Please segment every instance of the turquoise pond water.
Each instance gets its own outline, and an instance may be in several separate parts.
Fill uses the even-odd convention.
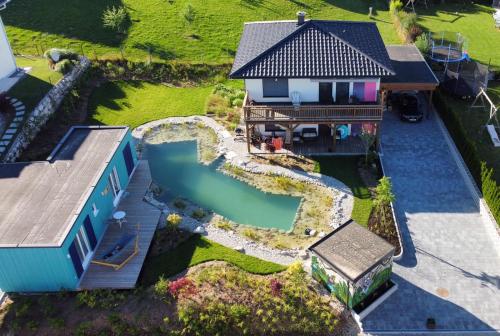
[[[169,202],[178,197],[187,199],[206,209],[210,210],[240,224],[245,224],[257,227],[282,229],[287,231],[291,229],[301,198],[265,193],[245,183],[225,175],[216,169],[221,163],[220,159],[208,166],[199,163],[197,159],[197,141],[185,141],[180,142],[155,144],[146,144],[145,154],[149,162],[154,182],[162,188],[164,192],[160,200]]]

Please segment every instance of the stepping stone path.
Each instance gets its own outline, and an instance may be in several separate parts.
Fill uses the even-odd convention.
[[[14,120],[10,123],[9,128],[5,131],[3,135],[0,139],[0,157],[5,153],[12,140],[17,133],[20,125],[23,122],[25,113],[25,107],[22,102],[15,98],[7,97],[11,104],[15,109],[15,116]]]

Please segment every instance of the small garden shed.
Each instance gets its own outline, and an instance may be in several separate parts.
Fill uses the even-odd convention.
[[[392,245],[351,219],[312,245],[309,250],[312,254],[312,272],[315,279],[323,284],[334,295],[362,318],[368,314],[373,308],[379,304],[397,288],[390,279],[392,270],[392,261],[395,249]]]

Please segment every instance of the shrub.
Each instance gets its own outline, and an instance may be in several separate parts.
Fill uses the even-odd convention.
[[[277,187],[280,189],[287,191],[293,188],[293,183],[291,179],[287,177],[280,176],[276,176],[274,179],[274,181]]]
[[[481,162],[481,173],[482,191],[484,198],[488,205],[494,217],[500,226],[500,187],[497,183],[492,177],[494,170],[488,168],[485,162]]]
[[[409,32],[411,28],[417,25],[417,16],[415,13],[411,13],[401,12],[400,15],[401,24],[403,29],[407,32]]]
[[[48,319],[48,323],[51,329],[63,329],[65,325],[65,322],[63,318],[59,317],[55,318],[50,318]]]
[[[160,276],[159,280],[156,282],[154,286],[154,290],[155,296],[161,299],[165,299],[169,293],[169,289],[170,281],[162,276]]]
[[[177,229],[181,222],[182,222],[182,218],[179,214],[173,213],[172,213],[167,216],[166,221],[168,226],[173,229]]]
[[[179,199],[175,199],[173,203],[175,207],[181,210],[185,209],[186,208],[186,204],[183,200]]]
[[[419,49],[421,53],[425,55],[426,54],[429,52],[429,44],[428,35],[426,34],[422,34],[416,38],[415,42],[415,46]]]
[[[196,288],[194,283],[193,282],[193,281],[188,278],[184,277],[183,277],[169,283],[168,290],[169,294],[173,296],[174,298],[178,298],[181,295],[188,296],[192,295],[196,292]]]
[[[389,10],[391,14],[395,15],[400,11],[401,11],[403,7],[403,2],[402,4],[401,0],[391,0]]]
[[[77,300],[78,304],[86,306],[90,308],[101,308],[108,309],[116,307],[125,300],[125,293],[113,290],[100,289],[98,290],[88,290],[82,291],[77,294]]]
[[[242,231],[243,235],[251,240],[256,241],[260,240],[260,236],[255,229],[247,228]]]
[[[205,112],[208,114],[214,114],[218,116],[219,117],[225,116],[227,114],[229,106],[228,103],[227,98],[226,100],[223,96],[216,94],[211,94],[208,98],[206,103]]]
[[[63,60],[70,60],[74,61],[78,60],[78,54],[73,51],[68,49],[52,48],[47,50],[44,54],[44,58],[48,60],[51,65],[55,64]]]
[[[104,28],[105,27],[113,30],[119,33],[125,33],[127,30],[129,22],[129,14],[124,6],[117,7],[113,6],[108,8],[103,12],[102,19]]]
[[[205,217],[206,214],[205,213],[203,209],[196,209],[191,213],[191,217],[195,219],[200,220]]]
[[[233,225],[227,220],[221,220],[215,223],[215,227],[219,228],[220,229],[228,231],[233,229]]]
[[[274,278],[270,280],[270,284],[271,292],[273,296],[281,296],[281,291],[283,286],[281,282],[278,280]]]
[[[232,106],[238,107],[242,107],[243,103],[243,99],[237,98],[238,99],[234,99],[232,102]]]
[[[64,75],[70,72],[73,68],[73,63],[68,59],[63,59],[63,60],[55,64],[54,69],[54,70],[63,74]]]

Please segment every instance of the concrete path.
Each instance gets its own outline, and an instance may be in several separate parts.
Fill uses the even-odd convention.
[[[451,334],[461,334],[466,331],[481,334],[496,334],[500,329],[500,255],[499,238],[493,226],[480,215],[478,202],[473,197],[451,151],[436,116],[417,124],[402,123],[393,113],[385,113],[383,125],[382,142],[384,155],[383,160],[387,175],[391,177],[396,197],[396,214],[401,227],[404,241],[404,257],[394,265],[394,279],[399,285],[398,291],[363,320],[363,328],[367,333],[378,334],[385,332],[402,335],[402,331],[416,334],[420,331],[427,331],[425,324],[427,317],[436,318],[438,331],[447,331]]]

